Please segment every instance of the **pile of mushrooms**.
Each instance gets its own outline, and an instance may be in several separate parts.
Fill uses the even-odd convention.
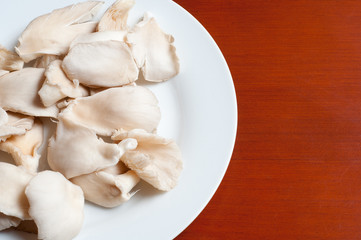
[[[0,150],[9,153],[13,159],[13,163],[0,162],[0,230],[11,228],[37,233],[39,239],[72,239],[80,232],[83,222],[83,211],[85,199],[106,208],[116,207],[129,200],[135,193],[134,187],[142,180],[162,191],[169,191],[175,187],[183,167],[180,150],[175,141],[156,135],[161,116],[157,98],[148,88],[135,84],[141,74],[145,81],[162,82],[170,79],[179,73],[179,63],[172,36],[163,32],[154,18],[147,14],[132,28],[127,25],[128,14],[135,0],[118,0],[108,8],[98,23],[92,20],[104,2],[86,1],[52,11],[33,20],[21,34],[14,53],[0,46]],[[44,142],[48,142],[46,158],[50,169],[39,170],[39,148]],[[44,121],[47,117],[56,123],[56,130],[49,140],[44,137]]]

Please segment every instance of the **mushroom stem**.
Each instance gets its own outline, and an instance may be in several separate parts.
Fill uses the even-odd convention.
[[[130,194],[130,192],[140,180],[139,176],[137,175],[135,171],[131,170],[130,170],[125,173],[120,175],[117,175],[115,178],[115,182],[116,186],[120,189],[122,193],[126,198],[130,199],[134,194]]]
[[[127,152],[129,150],[135,150],[138,145],[138,143],[136,139],[130,138],[126,138],[128,139],[125,139],[119,143],[118,142],[119,152],[119,158],[123,156],[125,152]]]

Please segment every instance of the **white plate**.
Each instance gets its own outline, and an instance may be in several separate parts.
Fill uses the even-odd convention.
[[[98,239],[173,239],[193,221],[206,205],[214,194],[222,179],[229,163],[234,146],[237,123],[237,109],[235,92],[231,75],[223,56],[212,38],[196,19],[174,2],[167,0],[137,0],[135,7],[131,10],[129,22],[133,24],[140,18],[145,11],[150,11],[163,29],[175,37],[175,45],[180,59],[181,73],[176,77],[164,83],[147,85],[158,97],[162,114],[162,118],[159,128],[159,135],[174,138],[181,148],[184,161],[184,169],[177,187],[170,192],[162,193],[143,183],[138,186],[141,190],[128,202],[114,209],[106,209],[90,204],[86,204],[84,225],[81,232],[75,239],[81,240]],[[43,0],[13,0],[1,2],[2,13],[0,17],[0,43],[10,49],[14,46],[18,37],[26,26],[33,18],[50,11],[76,2],[76,0],[59,0],[55,1]],[[29,239],[29,235],[10,231],[0,232],[0,239]],[[106,1],[103,11],[113,2]]]

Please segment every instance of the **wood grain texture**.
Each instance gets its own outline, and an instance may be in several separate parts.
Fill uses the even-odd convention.
[[[230,165],[224,179],[216,193],[206,208],[192,224],[175,239],[179,240],[216,239],[361,239],[361,14],[361,1],[342,1],[306,0],[294,1],[236,0],[219,1],[215,0],[175,0],[197,18],[207,29],[216,41],[224,54],[232,73],[238,98],[239,118],[236,145]]]

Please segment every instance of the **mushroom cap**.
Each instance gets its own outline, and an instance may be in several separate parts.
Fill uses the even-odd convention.
[[[137,128],[145,129],[146,131],[151,132],[155,131],[160,121],[160,110],[158,106],[158,101],[154,94],[147,88],[139,86],[125,86],[118,88],[111,88],[100,92],[88,97],[78,98],[73,101],[70,105],[59,114],[63,117],[69,119],[95,131],[98,134],[106,136],[111,136],[116,129],[122,129],[129,130]]]
[[[72,40],[80,34],[92,32],[95,30],[97,23],[89,22],[98,11],[104,2],[97,1],[86,1],[55,10],[50,13],[37,17],[30,23],[22,34],[15,50],[24,61],[28,62],[45,54],[57,55],[61,55],[66,53]]]
[[[0,45],[0,70],[14,71],[22,69],[24,64],[23,60],[15,53],[8,50],[4,47]]]
[[[183,164],[180,150],[177,144],[173,140],[164,138],[154,134],[145,131],[141,129],[135,129],[128,132],[123,130],[116,131],[112,138],[114,140],[121,140],[127,138],[132,138],[136,139],[138,143],[138,147],[134,150],[127,151],[121,158],[121,159],[130,169],[135,171],[139,177],[152,185],[159,190],[168,191],[175,187],[176,184],[183,168]]]
[[[34,117],[22,115],[17,113],[7,112],[0,108],[0,143],[10,137],[16,135],[22,135],[26,133],[26,131],[32,128],[34,121]]]
[[[69,240],[75,237],[80,232],[83,222],[84,197],[81,188],[73,184],[69,181],[60,173],[51,171],[44,171],[39,173],[31,180],[26,188],[25,193],[30,203],[29,214],[34,220],[38,228],[38,238],[46,240]]]
[[[111,40],[106,41],[99,41],[75,44],[70,50],[66,57],[64,58],[62,67],[67,76],[71,79],[77,79],[82,84],[91,87],[110,87],[121,86],[133,82],[138,79],[139,72],[138,68],[134,60],[128,45],[123,42]]]
[[[11,227],[15,227],[19,225],[22,219],[11,216],[8,216],[0,212],[0,231]]]
[[[84,87],[80,85],[78,81],[74,80],[74,81],[69,80],[63,71],[61,66],[63,62],[60,60],[55,60],[51,62],[45,71],[46,78],[41,88],[38,93],[44,106],[48,107],[54,104],[60,100],[64,98],[69,97],[74,98],[84,96],[88,96],[89,94],[88,90]]]
[[[29,173],[22,168],[13,165],[8,163],[0,162],[0,191],[1,195],[0,200],[0,212],[6,215],[16,217],[22,219],[31,219],[28,213],[29,205],[28,200],[25,195],[25,188],[31,179],[32,179],[33,175]]]
[[[5,110],[22,113],[26,115],[34,116],[57,117],[58,112],[58,108],[55,106],[48,107],[44,107],[42,103],[38,94],[38,91],[43,83],[44,79],[44,68],[24,68],[24,69],[17,71],[12,72],[0,77],[0,106]]]
[[[131,189],[138,183],[140,179],[134,171],[130,170],[125,173],[116,174],[112,174],[104,170],[103,171],[99,171],[89,174],[79,176],[71,179],[74,184],[79,185],[82,189],[84,193],[85,199],[98,205],[105,207],[110,208],[118,206],[124,202],[129,200],[133,194],[130,193]]]
[[[102,31],[115,30],[126,30],[127,28],[127,21],[129,10],[134,6],[135,2],[134,0],[118,0],[110,6],[104,14],[100,21],[99,22],[97,29],[100,33]]]
[[[128,34],[126,37],[126,41],[130,47],[134,58],[138,66],[142,71],[145,80],[155,82],[160,82],[165,81],[175,76],[179,73],[179,60],[176,54],[176,50],[173,44],[174,40],[173,36],[167,34],[162,31],[154,18],[152,18],[145,14],[143,20],[136,25]]]
[[[0,150],[7,152],[12,156],[17,166],[22,166],[29,171],[36,173],[39,165],[40,154],[37,152],[43,141],[43,125],[39,120],[35,120],[32,128],[22,135],[16,135],[9,138],[4,142],[0,143]]]
[[[120,30],[118,31],[110,31],[96,32],[85,34],[80,35],[73,40],[70,46],[70,48],[71,48],[77,44],[80,43],[89,43],[101,41],[105,41],[112,40],[117,41],[124,42],[125,40],[126,35],[128,32],[124,30]]]
[[[130,145],[120,145],[105,142],[100,138],[96,134],[93,130],[84,127],[66,119],[60,119],[55,134],[50,138],[48,146],[48,162],[51,169],[61,172],[67,178],[72,178],[77,176],[94,172],[117,164],[120,158],[128,148],[134,149],[136,146],[136,141],[130,141]]]

